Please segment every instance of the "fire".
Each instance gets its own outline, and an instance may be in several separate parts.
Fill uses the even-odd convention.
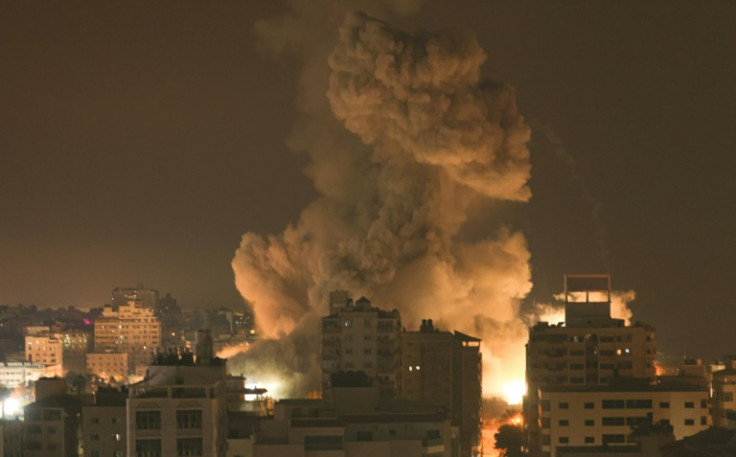
[[[251,348],[248,342],[247,342],[232,346],[227,346],[223,348],[216,354],[218,358],[228,359],[238,354],[246,352]]]
[[[522,403],[524,395],[526,394],[527,388],[526,383],[522,380],[513,380],[515,381],[506,382],[503,386],[503,394],[507,403],[510,405],[519,405]]]

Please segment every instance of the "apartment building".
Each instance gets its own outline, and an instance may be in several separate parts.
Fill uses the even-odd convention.
[[[227,393],[225,360],[212,356],[212,341],[208,333],[197,331],[196,360],[188,353],[176,358],[163,356],[155,359],[144,380],[130,387],[127,403],[127,447],[129,454],[139,457],[167,457],[200,456],[225,457],[227,432]]]
[[[45,368],[45,376],[51,377],[56,376],[60,377],[64,375],[63,364],[63,343],[56,335],[51,333],[47,326],[45,332],[34,332],[25,336],[25,358],[30,362],[43,365]]]
[[[24,411],[23,440],[23,457],[78,457],[80,448],[81,424],[80,418],[82,410],[81,401],[78,397],[66,394],[66,384],[63,379],[53,378],[42,378],[35,382],[35,402],[25,406]]]
[[[330,295],[330,309],[335,311],[322,319],[322,353],[321,351],[323,397],[328,398],[331,390],[331,375],[341,371],[364,371],[373,381],[383,398],[396,398],[400,393],[401,371],[400,342],[401,322],[398,310],[385,311],[372,306],[371,302],[364,296],[354,303],[344,291],[336,291]]]
[[[480,348],[480,339],[457,332],[441,331],[435,328],[432,319],[424,319],[418,332],[401,332],[402,382],[401,399],[440,405],[451,412],[452,423],[459,427],[461,455],[470,455],[473,448],[478,445],[481,407],[482,371]]]
[[[96,376],[105,382],[123,382],[128,380],[129,364],[128,353],[122,352],[115,352],[109,351],[100,353],[88,353],[86,357],[86,364],[88,373]]]
[[[115,308],[109,305],[104,306],[101,316],[94,321],[94,353],[115,352],[128,354],[128,373],[144,372],[150,361],[153,353],[161,344],[161,325],[153,310],[132,300],[126,304]]]
[[[82,427],[84,448],[84,457],[127,457],[127,445],[126,404],[128,393],[126,389],[119,390],[108,388],[100,388],[95,394],[92,404],[84,405],[82,417],[83,423]]]
[[[544,455],[558,456],[562,448],[587,447],[617,447],[621,450],[636,443],[632,431],[637,427],[655,425],[670,426],[675,439],[681,439],[694,434],[709,427],[708,389],[684,383],[664,383],[652,385],[645,380],[624,380],[605,386],[546,386],[540,388],[541,449]]]
[[[539,406],[539,392],[541,388],[570,386],[575,387],[606,386],[615,378],[641,378],[652,384],[656,381],[654,362],[656,355],[656,340],[654,327],[641,323],[626,326],[624,320],[611,318],[611,284],[609,275],[565,275],[565,322],[554,324],[540,322],[530,328],[528,342],[526,346],[526,378],[528,392],[524,400],[524,410],[527,439],[530,450],[535,453],[541,450]]]

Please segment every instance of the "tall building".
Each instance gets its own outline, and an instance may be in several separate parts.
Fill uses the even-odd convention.
[[[481,403],[482,369],[480,346],[480,339],[469,336],[459,332],[452,333],[435,329],[432,319],[423,320],[419,332],[401,332],[401,357],[402,361],[401,386],[401,395],[403,399],[438,405],[451,411],[452,423],[460,428],[460,455],[469,456],[479,440]]]
[[[153,309],[157,306],[158,298],[158,291],[154,289],[144,289],[141,283],[135,287],[115,287],[112,291],[111,303],[113,307],[122,306],[126,306],[131,301],[133,301],[148,308]]]
[[[121,305],[117,309],[109,305],[104,306],[101,316],[94,321],[94,353],[115,352],[128,354],[128,373],[143,373],[150,362],[152,353],[161,345],[161,324],[152,309],[131,300],[125,305]]]
[[[527,394],[524,400],[525,427],[530,450],[535,453],[542,452],[539,392],[541,388],[569,386],[576,387],[607,386],[614,377],[644,378],[654,385],[656,379],[654,363],[656,356],[655,329],[650,325],[637,323],[628,327],[623,320],[612,318],[610,314],[611,298],[610,275],[565,275],[565,322],[557,324],[541,322],[530,328],[528,342],[526,346],[526,370]]]
[[[334,312],[322,319],[322,355],[323,396],[328,399],[331,388],[331,375],[341,371],[364,371],[379,389],[382,398],[393,398],[399,395],[401,375],[400,340],[401,322],[398,310],[386,311],[373,307],[368,299],[364,297],[355,302],[348,298],[346,292],[339,292],[340,296],[345,298],[342,308],[332,303],[336,295],[332,294],[330,307]]]
[[[226,361],[212,356],[212,341],[208,332],[198,331],[195,355],[195,360],[189,352],[177,357],[173,354],[157,356],[143,381],[129,387],[130,393],[127,402],[127,447],[129,455],[159,457],[200,456],[226,457],[227,414]]]

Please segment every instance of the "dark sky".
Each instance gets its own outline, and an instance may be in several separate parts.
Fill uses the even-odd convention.
[[[302,171],[305,159],[291,152],[283,143],[295,118],[297,63],[288,58],[274,59],[257,48],[253,22],[281,14],[286,7],[274,2],[1,2],[0,11],[0,303],[93,306],[109,301],[110,288],[140,283],[173,294],[182,304],[202,306],[238,305],[230,261],[245,231],[280,232],[317,195]],[[616,289],[635,289],[634,317],[657,325],[661,349],[667,353],[712,356],[736,351],[736,315],[730,287],[736,274],[735,146],[736,142],[736,2],[728,1],[559,1],[428,1],[418,13],[392,21],[408,31],[460,27],[473,31],[488,55],[484,76],[515,85],[519,106],[532,127],[533,198],[529,205],[478,210],[503,211],[529,238],[535,287],[530,300],[544,301],[561,288],[564,272],[611,272]]]

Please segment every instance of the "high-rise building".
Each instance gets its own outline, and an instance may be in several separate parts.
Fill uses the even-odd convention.
[[[157,306],[158,298],[158,291],[154,289],[144,289],[141,283],[135,287],[115,287],[112,291],[111,303],[113,307],[122,306],[126,306],[131,300],[148,308],[153,309]]]
[[[161,324],[152,309],[131,300],[126,305],[122,305],[117,308],[107,305],[103,308],[102,315],[94,321],[94,353],[110,352],[127,353],[129,365],[128,373],[137,373],[144,372],[150,361],[152,353],[161,345]]]
[[[334,312],[322,319],[322,354],[323,397],[328,398],[330,394],[332,374],[342,371],[361,371],[367,374],[377,387],[382,398],[393,398],[399,396],[400,382],[400,342],[401,322],[398,310],[385,311],[372,306],[370,301],[365,296],[354,302],[343,292],[345,300],[341,308],[331,302],[330,307]]]
[[[650,325],[639,323],[627,326],[623,320],[611,318],[611,288],[609,275],[566,275],[565,280],[565,322],[557,324],[541,322],[530,328],[528,342],[526,346],[526,370],[527,394],[524,400],[524,412],[527,437],[529,448],[534,453],[544,452],[540,433],[539,394],[540,388],[567,386],[580,387],[607,386],[614,377],[644,378],[654,385],[656,379],[654,363],[656,356],[655,329]]]
[[[478,444],[481,406],[482,367],[480,348],[480,339],[457,332],[440,331],[435,328],[432,319],[423,320],[419,332],[401,332],[401,357],[402,361],[401,386],[401,395],[403,399],[438,405],[450,410],[453,425],[458,426],[460,431],[460,455],[470,456],[473,448]]]

